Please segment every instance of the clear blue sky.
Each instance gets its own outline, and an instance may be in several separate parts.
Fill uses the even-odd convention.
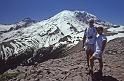
[[[95,15],[98,17],[102,18],[104,20],[117,24],[123,24],[124,26],[124,0],[0,0],[0,23],[14,23],[18,20],[20,20],[26,17],[30,17],[31,18],[39,21],[40,20],[46,19],[53,16],[61,11],[66,9],[69,10],[75,10],[86,11]]]

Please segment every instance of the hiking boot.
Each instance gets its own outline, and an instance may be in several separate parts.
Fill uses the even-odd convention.
[[[93,75],[93,70],[89,70],[89,74],[92,75]]]
[[[98,70],[100,76],[104,75],[103,74],[102,70]]]

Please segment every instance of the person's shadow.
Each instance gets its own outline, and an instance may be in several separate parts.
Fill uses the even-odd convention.
[[[98,72],[95,72],[92,76],[92,81],[120,81],[115,78],[111,76],[102,76],[102,73]]]

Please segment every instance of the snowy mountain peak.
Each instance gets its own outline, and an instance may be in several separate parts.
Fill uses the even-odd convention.
[[[35,23],[37,21],[30,19],[32,18],[29,17],[25,18],[22,20],[18,22],[23,22],[21,21],[28,23]]]
[[[96,20],[96,24],[100,24],[104,26],[106,26],[106,22],[104,22],[93,15],[84,11],[73,11],[65,10],[61,12],[54,16],[49,19],[35,23],[24,23],[26,22],[33,21],[29,18],[27,18],[18,23],[7,27],[3,27],[3,25],[0,26],[1,27],[0,29],[9,29],[7,32],[2,32],[0,36],[0,55],[1,55],[3,59],[7,59],[11,56],[13,55],[17,55],[17,56],[21,54],[26,52],[29,49],[33,49],[34,51],[38,49],[40,49],[44,47],[48,47],[52,46],[54,50],[60,46],[61,48],[61,45],[67,44],[69,47],[78,43],[83,35],[85,28],[89,26],[88,25],[87,21],[92,18]],[[10,27],[13,30],[11,31],[10,31]]]
[[[67,10],[63,10],[65,11],[62,11],[54,16],[50,18],[53,19],[62,18],[66,16],[69,16],[67,17],[72,16],[74,15],[72,11]]]
[[[27,27],[35,23],[36,23],[36,21],[31,19],[32,18],[27,17],[29,18],[24,18],[23,20],[16,22],[18,23],[12,24],[0,24],[0,30],[1,28],[0,33],[1,34],[7,32],[11,32],[9,31],[16,30],[22,28]]]
[[[56,15],[51,18],[52,20],[56,19],[54,20],[58,19],[62,18],[62,19],[67,17],[70,18],[71,17],[72,19],[72,17],[77,19],[78,20],[83,22],[87,24],[89,19],[94,19],[95,20],[97,24],[107,26],[112,26],[112,24],[104,21],[100,19],[94,15],[89,13],[85,11],[74,11],[64,10],[62,11]]]
[[[92,18],[97,19],[97,17],[96,16],[85,11],[72,11],[68,10],[64,10],[62,11],[53,17],[60,16],[69,16],[70,15],[71,17],[72,14],[76,16],[83,16],[81,17],[86,16],[90,18],[88,19]]]

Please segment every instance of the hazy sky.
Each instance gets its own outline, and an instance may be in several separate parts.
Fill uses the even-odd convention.
[[[18,20],[21,20],[27,17],[29,17],[36,20],[40,21],[41,20],[46,19],[53,16],[61,11],[66,9],[67,10],[75,10],[86,11],[97,16],[98,17],[103,19],[103,20],[111,22],[117,24],[123,24],[124,26],[124,0],[0,0],[0,23],[14,23]]]

